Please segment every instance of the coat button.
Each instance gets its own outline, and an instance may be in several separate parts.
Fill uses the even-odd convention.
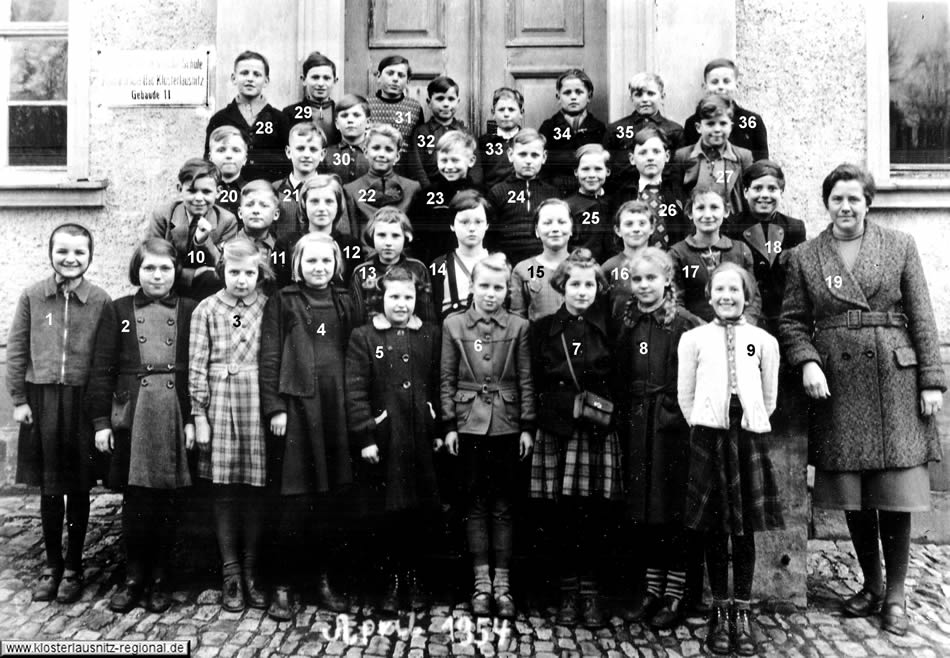
[[[166,338],[165,340],[165,344],[169,346],[173,345],[174,341],[174,339],[170,338]]]
[[[491,356],[490,354],[486,354],[483,356],[483,360],[489,361],[490,359],[491,361]]]
[[[138,323],[142,324],[146,321],[145,320],[144,316],[137,316],[136,320],[137,320]]]
[[[171,318],[168,318],[167,321],[167,325],[172,326],[174,326],[175,322],[175,320]]]
[[[410,358],[408,354],[403,354],[402,357],[402,361],[406,363],[408,363]]]
[[[170,381],[166,382],[166,387],[169,389],[173,389],[175,386],[174,382]]]
[[[850,353],[844,352],[846,353],[842,353],[841,357],[843,361],[848,361],[852,358],[851,357]]]
[[[148,339],[144,336],[139,336],[139,339],[138,339],[140,343],[145,343],[147,340]]]
[[[143,387],[147,387],[149,384],[148,380],[147,378],[143,378],[141,382],[141,386]]]
[[[175,369],[175,365],[173,364],[169,364],[166,366],[168,371],[172,371]]]
[[[147,366],[146,364],[146,371],[151,372],[153,371],[154,367],[152,364],[148,364]]]
[[[411,381],[407,380],[402,383],[402,387],[405,389],[407,389],[411,387]]]
[[[870,350],[866,350],[865,353],[864,353],[867,358],[873,358],[874,356],[874,351],[869,349]]]
[[[233,375],[237,373],[238,371],[238,365],[233,363],[228,365],[228,370],[229,374]]]

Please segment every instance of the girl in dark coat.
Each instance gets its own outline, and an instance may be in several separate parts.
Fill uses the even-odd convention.
[[[95,335],[93,330],[103,308],[110,301],[107,293],[83,278],[93,256],[93,235],[82,225],[69,223],[58,226],[50,235],[49,254],[53,275],[27,288],[20,297],[10,329],[7,350],[7,387],[14,406],[13,420],[20,424],[16,481],[41,488],[40,509],[47,563],[34,587],[33,597],[37,602],[55,599],[66,604],[81,597],[83,581],[82,555],[89,515],[89,491],[96,479],[91,425],[81,400],[90,375]],[[64,517],[68,520],[68,545],[65,561],[61,552]]]
[[[152,612],[166,611],[171,602],[167,568],[174,540],[180,491],[192,484],[193,478],[188,452],[194,446],[195,434],[188,390],[188,352],[190,321],[196,302],[173,293],[179,258],[174,245],[160,238],[148,238],[136,249],[130,263],[129,279],[141,288],[134,295],[123,297],[105,307],[97,330],[94,369],[86,401],[96,429],[95,444],[100,451],[112,453],[108,485],[123,490],[123,534],[127,558],[125,582],[109,600],[110,609],[126,613],[136,605],[149,580],[151,584],[146,606]]]
[[[791,253],[779,331],[789,365],[801,369],[803,386],[811,401],[808,457],[816,468],[814,504],[844,511],[864,579],[863,589],[843,603],[844,614],[865,617],[882,610],[882,628],[901,635],[908,630],[904,585],[908,566],[911,512],[930,509],[930,491],[927,463],[940,458],[936,416],[942,405],[942,393],[946,388],[937,332],[923,268],[912,236],[865,221],[874,193],[874,182],[868,172],[854,165],[839,165],[823,182],[823,199],[832,221],[826,230]],[[882,545],[887,582],[881,568],[879,541]]]
[[[295,284],[285,287],[266,301],[261,332],[260,368],[261,411],[272,436],[267,449],[267,478],[279,497],[280,516],[277,543],[285,553],[276,577],[277,585],[267,614],[280,621],[293,618],[290,582],[303,561],[319,564],[318,596],[321,605],[339,613],[347,609],[347,601],[330,587],[328,561],[329,537],[340,533],[333,525],[345,508],[344,493],[352,478],[343,388],[345,351],[351,329],[359,324],[353,302],[346,290],[330,284],[340,275],[341,251],[334,239],[325,233],[307,233],[295,245],[291,262]],[[299,541],[302,528],[311,535],[306,542]]]
[[[357,469],[362,487],[369,495],[369,516],[379,525],[379,542],[388,565],[387,588],[381,607],[386,613],[396,613],[401,594],[408,589],[410,607],[416,610],[425,606],[415,567],[422,548],[418,542],[426,533],[428,517],[439,509],[433,450],[437,436],[435,409],[438,404],[439,370],[441,341],[439,328],[421,321],[414,313],[417,291],[422,284],[411,271],[397,265],[387,271],[379,280],[378,289],[382,297],[382,313],[375,313],[370,322],[354,330],[350,338],[346,363],[346,400],[351,439],[360,450],[364,465]]]
[[[667,253],[656,247],[647,247],[633,257],[629,264],[631,288],[634,296],[615,320],[616,347],[614,353],[617,380],[615,389],[629,392],[619,402],[620,418],[625,431],[625,483],[629,517],[643,527],[642,537],[646,545],[646,590],[626,616],[629,621],[647,621],[655,628],[673,628],[680,619],[686,576],[686,538],[682,516],[684,506],[689,455],[689,429],[677,403],[677,350],[681,336],[687,331],[702,324],[701,320],[676,304],[673,283],[673,262]]]
[[[616,432],[572,417],[574,398],[582,390],[610,399],[609,377],[613,360],[608,341],[603,293],[606,289],[606,280],[590,250],[580,247],[558,266],[551,277],[551,287],[565,299],[556,313],[539,318],[531,327],[532,372],[538,394],[538,430],[531,468],[531,497],[556,501],[560,535],[561,601],[558,624],[574,624],[577,619],[577,594],[581,595],[583,621],[586,626],[596,628],[604,625],[604,616],[598,601],[595,567],[603,553],[604,520],[608,512],[605,502],[621,498],[620,447]]]

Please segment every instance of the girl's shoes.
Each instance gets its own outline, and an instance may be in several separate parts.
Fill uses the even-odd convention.
[[[63,571],[48,567],[42,571],[40,576],[34,586],[33,593],[33,601],[51,601],[56,599]]]
[[[146,603],[146,607],[150,612],[161,613],[165,611],[170,607],[172,602],[168,585],[164,577],[159,577],[154,579],[150,589],[149,595]]]
[[[320,606],[337,613],[346,612],[349,608],[349,603],[346,597],[335,590],[330,585],[328,572],[325,570],[319,574],[317,592]]]
[[[884,605],[881,615],[882,629],[893,634],[904,636],[908,629],[908,622],[906,610],[906,603],[891,602]]]
[[[557,614],[557,624],[568,626],[576,624],[577,620],[578,606],[577,595],[576,591],[562,592],[560,607]]]
[[[240,612],[244,610],[245,604],[241,577],[240,573],[233,573],[224,576],[222,588],[222,608],[229,612]]]
[[[590,629],[597,629],[605,626],[605,618],[599,602],[599,598],[597,592],[586,592],[581,594],[582,619],[584,626]]]
[[[652,617],[656,610],[661,604],[661,598],[650,592],[646,592],[637,600],[633,608],[625,611],[623,614],[623,619],[628,622],[636,623],[648,618]]]
[[[725,605],[716,604],[713,608],[710,620],[710,629],[706,639],[707,645],[712,652],[718,654],[722,655],[731,653],[732,647],[730,627],[729,610]]]
[[[507,591],[500,592],[496,591],[494,594],[494,600],[497,617],[504,619],[513,619],[516,615],[516,609],[512,595]]]
[[[76,601],[81,597],[84,582],[82,570],[76,570],[66,569],[63,574],[57,589],[56,598],[57,602],[62,603],[71,603]]]
[[[293,619],[292,598],[290,588],[286,586],[276,586],[274,593],[267,611],[268,616],[277,621],[289,621]]]
[[[473,616],[480,617],[491,616],[491,604],[492,598],[490,592],[480,591],[475,591],[473,594],[471,599],[472,611]]]
[[[398,613],[400,598],[400,579],[398,573],[392,572],[387,579],[387,588],[385,593],[381,600],[380,605],[382,612],[392,615]]]
[[[137,604],[142,595],[144,588],[140,582],[131,579],[127,579],[124,583],[112,596],[109,601],[109,607],[112,611],[124,613],[128,612],[134,608]]]
[[[757,646],[753,634],[752,624],[750,616],[750,610],[746,608],[736,608],[734,620],[732,641],[735,652],[741,656],[755,656],[757,653]]]
[[[267,609],[267,600],[266,591],[260,586],[256,577],[251,570],[244,570],[244,583],[246,604],[250,607],[260,609]]]
[[[428,606],[428,597],[422,585],[415,569],[410,569],[406,574],[406,580],[408,592],[408,600],[410,609],[417,612],[424,609]]]
[[[841,608],[844,615],[851,617],[866,617],[877,613],[881,610],[883,601],[883,594],[875,594],[866,588],[862,588],[859,592],[849,598],[842,603]]]
[[[652,618],[650,622],[651,627],[658,630],[663,630],[675,628],[681,622],[683,615],[682,599],[676,598],[665,594],[662,600],[662,605]]]

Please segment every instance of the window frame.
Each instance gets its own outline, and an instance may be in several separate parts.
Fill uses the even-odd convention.
[[[67,106],[66,166],[0,166],[0,207],[51,206],[103,206],[106,181],[90,181],[89,136],[90,109],[89,104],[90,72],[90,20],[87,0],[70,0],[68,21],[49,23],[35,22],[13,23],[9,21],[9,0],[0,0],[0,6],[5,11],[0,27],[0,40],[7,41],[10,37],[33,36],[65,37],[67,41]],[[9,71],[0,80],[4,99],[8,97]],[[0,126],[4,131],[8,131],[8,119],[5,115],[0,120]],[[8,136],[2,138],[5,149]]]
[[[889,65],[887,16],[889,0],[876,0],[866,5],[867,107],[867,164],[876,181],[879,193],[875,200],[875,206],[894,208],[947,208],[950,204],[950,169],[939,169],[918,165],[892,167],[890,160],[890,117],[889,113],[890,91],[889,86],[890,74]]]

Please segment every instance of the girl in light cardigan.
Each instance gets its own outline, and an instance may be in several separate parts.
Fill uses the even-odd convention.
[[[768,450],[771,429],[769,418],[776,405],[779,352],[777,340],[765,331],[747,323],[742,313],[755,288],[751,275],[737,264],[724,262],[712,272],[705,293],[717,317],[710,323],[685,332],[678,346],[678,402],[691,429],[688,486],[684,521],[687,527],[703,532],[707,566],[714,604],[707,644],[715,654],[735,652],[741,655],[755,655],[756,649],[749,610],[755,559],[754,532],[784,527],[781,508]],[[728,607],[728,540],[732,539],[734,607],[731,616]]]

